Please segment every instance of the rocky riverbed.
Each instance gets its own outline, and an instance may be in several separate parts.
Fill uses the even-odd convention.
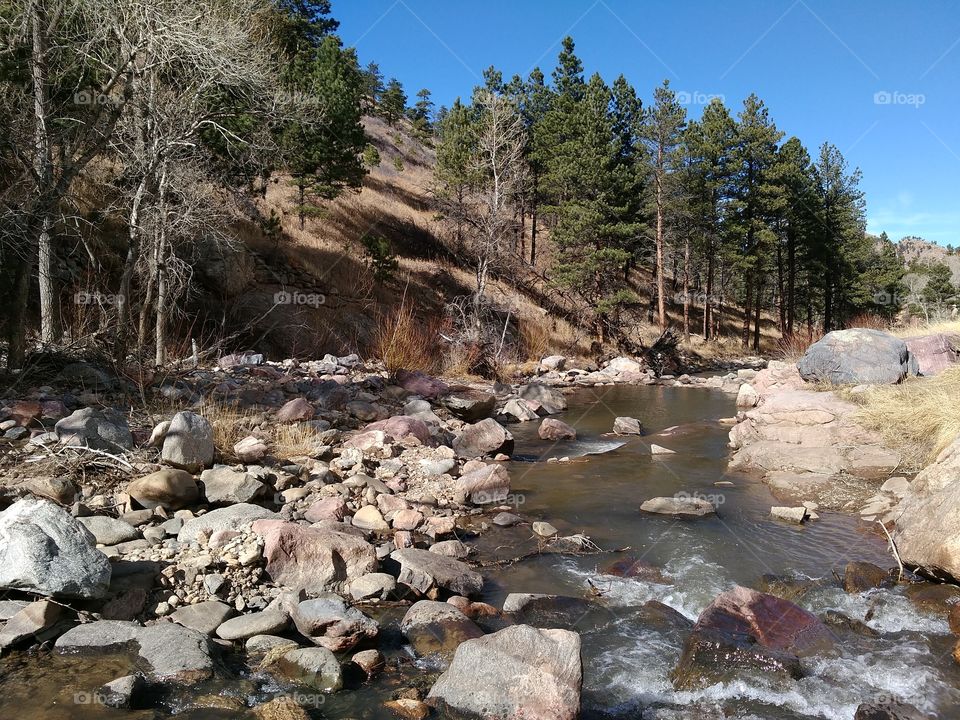
[[[671,672],[674,693],[691,692],[758,672],[792,681],[810,675],[810,659],[830,654],[835,638],[827,619],[795,604],[797,579],[748,588],[734,581],[695,607],[658,599],[619,609],[588,587],[567,595],[502,585],[508,568],[548,558],[603,561],[614,575],[669,588],[669,573],[609,543],[618,539],[571,526],[562,513],[535,513],[525,499],[528,467],[589,468],[591,453],[610,451],[630,464],[668,463],[692,443],[730,431],[735,467],[760,467],[780,489],[777,472],[830,477],[802,478],[802,496],[770,522],[809,523],[823,510],[861,511],[861,495],[834,500],[813,487],[837,488],[839,476],[858,477],[891,498],[877,518],[909,493],[887,476],[895,460],[871,438],[858,436],[861,450],[833,450],[849,437],[848,414],[823,392],[779,410],[781,398],[804,391],[796,367],[760,362],[723,375],[659,377],[632,358],[616,358],[600,368],[577,368],[558,356],[543,359],[538,375],[522,385],[458,384],[416,373],[390,374],[353,356],[273,363],[245,352],[143,389],[88,365],[69,366],[46,386],[16,389],[3,400],[3,511],[0,515],[0,577],[4,691],[31,683],[49,689],[40,667],[59,667],[70,680],[52,698],[27,700],[28,717],[138,717],[179,711],[199,718],[249,713],[254,717],[482,717],[572,718],[597,712],[583,697],[585,640],[626,618],[633,627],[652,627],[683,645]],[[686,393],[712,392],[731,408],[736,397],[740,416],[664,427],[649,406],[609,413],[599,434],[579,409],[603,403],[603,389],[632,386]],[[726,513],[714,495],[700,492],[639,493],[632,514],[670,522],[723,523]],[[856,562],[841,569],[841,582],[857,594],[896,584],[887,569]],[[784,456],[783,444],[798,446],[823,462],[773,468],[763,463]],[[944,624],[954,597],[947,590],[926,589]],[[816,425],[817,445],[795,440],[789,425]],[[656,702],[656,717],[686,717],[671,703]],[[714,491],[748,481],[718,479]]]

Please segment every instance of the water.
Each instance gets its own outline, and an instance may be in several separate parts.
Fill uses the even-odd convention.
[[[600,610],[569,622],[582,636],[584,661],[583,719],[655,717],[659,709],[690,707],[684,717],[791,718],[852,719],[859,703],[894,698],[906,701],[939,718],[960,717],[960,673],[950,657],[953,641],[943,617],[919,612],[899,589],[848,595],[831,579],[849,560],[865,560],[886,567],[893,564],[883,538],[850,517],[824,511],[817,522],[798,527],[771,520],[768,509],[777,502],[757,477],[727,470],[727,428],[716,420],[735,414],[733,397],[711,389],[648,387],[583,388],[570,397],[570,409],[560,418],[578,428],[577,442],[555,444],[538,439],[536,422],[512,426],[518,459],[511,463],[512,497],[523,516],[551,521],[563,535],[582,533],[607,552],[576,557],[544,554],[500,568],[485,569],[484,600],[499,606],[509,591],[599,596]],[[85,659],[16,653],[0,661],[0,718],[85,720],[102,717],[129,720],[175,715],[192,720],[252,717],[246,707],[283,693],[307,705],[312,718],[392,718],[382,705],[396,689],[413,685],[427,691],[440,669],[436,664],[411,659],[397,628],[404,609],[393,608],[376,615],[382,629],[379,645],[389,659],[385,673],[371,682],[348,677],[348,689],[329,697],[281,684],[268,673],[243,668],[239,662],[203,686],[154,694],[150,699],[153,709],[121,711],[76,702],[76,697],[129,670],[129,663],[120,657]],[[834,610],[866,623],[873,636],[838,630],[835,652],[803,661],[807,678],[786,683],[751,676],[696,692],[675,692],[669,679],[688,631],[637,620],[629,609],[657,599],[693,621],[717,594],[737,583],[755,588],[763,575],[789,576],[809,586],[795,601],[819,615]],[[689,522],[642,514],[638,508],[645,499],[680,492],[711,498],[719,507],[718,515]],[[528,525],[493,530],[472,541],[488,557],[512,558],[537,548]],[[625,554],[662,569],[663,582],[616,578],[599,570]],[[637,440],[607,435],[617,415],[638,417],[649,435]],[[650,441],[677,451],[675,455],[651,457],[647,449]],[[569,457],[569,462],[546,462],[550,458]]]

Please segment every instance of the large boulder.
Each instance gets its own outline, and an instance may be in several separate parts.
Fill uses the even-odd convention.
[[[362,640],[375,638],[379,630],[378,624],[359,610],[346,604],[340,596],[332,593],[323,593],[317,597],[300,602],[293,609],[291,617],[299,632],[317,645],[338,653],[349,650]]]
[[[582,680],[581,642],[578,633],[559,629],[538,629],[524,625],[517,625],[483,637],[466,641],[458,647],[450,666],[440,677],[430,691],[427,702],[454,717],[481,717],[487,720],[574,720],[579,717]]]
[[[60,652],[93,653],[102,653],[125,649],[133,650],[149,666],[151,679],[189,684],[204,680],[212,676],[214,665],[206,635],[174,623],[165,623],[144,627],[128,622],[102,620],[74,627],[59,638],[55,645]]]
[[[960,581],[960,477],[957,473],[960,466],[960,439],[941,454],[940,459],[918,476],[913,485],[921,480],[921,486],[908,493],[895,510],[896,525],[893,535],[901,560],[908,566],[921,569],[933,576]]]
[[[77,598],[102,598],[108,593],[111,576],[111,566],[107,557],[95,547],[95,537],[64,509],[49,501],[28,497],[19,501],[0,514],[0,588],[18,589],[50,597]]]
[[[960,355],[951,339],[945,335],[937,334],[911,337],[904,340],[912,356],[916,358],[920,374],[926,376],[935,375],[944,370],[957,364],[960,360]]]
[[[856,328],[831,332],[809,347],[797,365],[802,379],[811,382],[827,382],[834,385],[863,384],[896,384],[909,376],[918,374],[917,364],[904,341],[892,335],[876,330]]]
[[[194,473],[212,465],[215,449],[213,429],[209,422],[201,416],[191,412],[184,411],[176,414],[171,421],[163,443],[161,456],[165,464]]]
[[[463,503],[468,502],[479,505],[501,502],[507,498],[510,490],[510,479],[508,471],[503,465],[494,463],[484,466],[463,474],[457,481],[457,500]]]
[[[483,586],[483,577],[464,563],[426,550],[409,548],[394,551],[390,557],[400,564],[400,572],[398,576],[398,582],[425,594],[435,587],[443,588],[455,594],[467,597],[478,594]]]
[[[459,435],[454,439],[452,447],[460,457],[472,458],[495,455],[499,453],[509,454],[513,453],[514,443],[513,435],[495,420],[491,418],[487,418],[477,423],[465,426]]]
[[[211,511],[203,515],[185,521],[177,536],[178,542],[196,541],[202,533],[208,537],[220,530],[228,530],[235,531],[248,524],[258,520],[278,518],[276,513],[256,505],[245,503],[239,503],[234,505]]]
[[[495,406],[496,398],[494,394],[470,388],[453,388],[443,400],[443,404],[452,414],[468,423],[474,423],[491,416]]]
[[[133,439],[126,420],[120,413],[113,410],[99,410],[92,408],[82,408],[57,422],[54,428],[60,443],[64,445],[79,446],[110,452],[129,450],[133,447]]]
[[[375,548],[361,537],[333,530],[307,527],[291,522],[273,520],[254,522],[253,529],[263,536],[267,572],[275,582],[293,588],[303,588],[309,595],[342,589],[345,583],[377,570],[378,566]]]
[[[567,409],[567,402],[563,393],[549,386],[539,383],[530,383],[519,388],[519,394],[522,399],[536,403],[545,414],[554,414]]]

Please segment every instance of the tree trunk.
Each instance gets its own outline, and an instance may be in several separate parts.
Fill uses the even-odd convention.
[[[686,237],[684,242],[683,277],[683,294],[684,298],[683,309],[683,331],[685,340],[689,340],[690,334],[690,242],[689,237]]]
[[[117,300],[118,304],[118,323],[114,353],[117,360],[121,361],[127,349],[127,344],[131,314],[131,295],[132,279],[140,251],[141,234],[139,225],[141,208],[147,185],[147,178],[145,174],[141,179],[131,205],[130,215],[128,221],[128,247],[123,270],[121,276],[120,287]]]
[[[664,279],[664,223],[663,190],[663,145],[657,147],[657,157],[656,197],[656,258],[657,302],[658,324],[661,332],[665,331],[667,326],[664,294],[665,290]]]
[[[779,330],[782,336],[787,333],[787,312],[785,302],[786,293],[785,290],[785,276],[783,264],[782,249],[778,242],[777,249],[777,282],[779,321]]]
[[[711,315],[713,286],[714,270],[714,255],[712,242],[708,242],[707,248],[708,258],[703,316],[703,335],[705,340],[710,339],[711,335]]]
[[[793,232],[788,232],[787,254],[787,333],[792,334],[794,330],[794,326],[796,310],[795,283],[796,285],[796,239]]]
[[[752,273],[746,273],[744,277],[745,289],[745,298],[743,310],[742,335],[742,345],[745,350],[749,347],[750,337],[750,330],[752,307],[753,288],[752,277]]]
[[[755,352],[759,352],[760,346],[761,308],[762,310],[762,297],[764,286],[763,277],[758,269],[755,296],[755,320],[753,340],[753,348]]]
[[[538,229],[538,205],[539,201],[538,188],[538,173],[533,173],[533,195],[531,211],[531,234],[530,257],[530,263],[532,267],[536,266],[537,237]]]

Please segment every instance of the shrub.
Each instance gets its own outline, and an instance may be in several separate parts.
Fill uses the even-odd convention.
[[[428,373],[435,373],[440,370],[443,357],[438,341],[440,327],[436,321],[424,322],[415,316],[412,306],[405,299],[400,305],[378,319],[374,332],[373,351],[376,357],[380,358],[389,372],[393,374],[400,370],[418,370]]]
[[[363,153],[363,162],[369,167],[379,167],[381,163],[381,157],[376,147],[371,144],[368,144]]]
[[[399,266],[396,256],[392,251],[389,241],[379,235],[365,235],[361,240],[366,250],[369,265],[373,269],[375,280],[380,281],[391,280]]]

